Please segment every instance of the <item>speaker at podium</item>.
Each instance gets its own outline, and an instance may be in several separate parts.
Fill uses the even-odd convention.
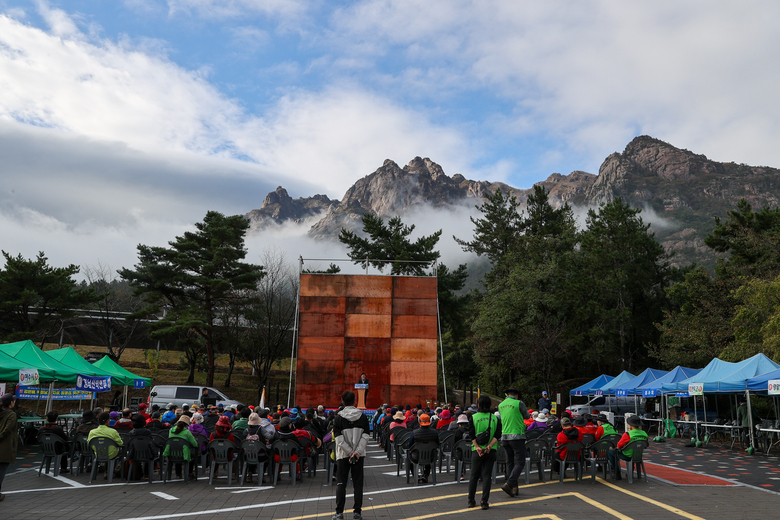
[[[366,398],[367,390],[369,385],[362,383],[358,383],[354,385],[356,397],[356,407],[359,409],[366,409]]]

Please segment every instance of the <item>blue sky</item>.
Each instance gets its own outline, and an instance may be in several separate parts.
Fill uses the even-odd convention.
[[[240,214],[260,206],[265,193],[283,184],[294,197],[322,193],[338,199],[355,180],[374,171],[387,157],[403,165],[417,155],[434,159],[448,174],[527,187],[553,173],[579,169],[596,173],[605,156],[621,149],[635,136],[645,133],[718,160],[780,166],[778,34],[773,24],[780,11],[778,2],[568,2],[432,0],[422,1],[195,0],[29,1],[0,0],[0,179],[0,224],[4,230],[3,249],[30,255],[43,249],[62,262],[129,264],[135,243],[162,243],[211,209]]]

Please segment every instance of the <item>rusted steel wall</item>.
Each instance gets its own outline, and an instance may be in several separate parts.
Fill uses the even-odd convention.
[[[386,276],[302,274],[299,313],[296,403],[306,407],[315,405],[338,406],[343,390],[353,389],[362,372],[367,373],[370,383],[367,401],[368,407],[376,407],[383,403],[415,404],[437,399],[437,290],[435,277],[396,277]]]

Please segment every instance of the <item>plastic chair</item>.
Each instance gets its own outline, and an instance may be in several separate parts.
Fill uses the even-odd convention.
[[[406,429],[396,432],[393,444],[394,444],[394,449],[397,471],[397,476],[400,476],[400,469],[404,464],[407,453],[406,444],[413,431]]]
[[[451,430],[446,430],[439,433],[440,446],[439,453],[439,471],[441,474],[442,465],[445,458],[447,462],[446,470],[449,474],[452,457],[452,449],[454,445],[454,440],[455,432]]]
[[[194,449],[197,450],[198,457],[200,458],[200,466],[204,474],[209,466],[209,449],[208,451],[209,438],[201,434],[193,434],[194,437],[198,444],[198,447]],[[201,446],[205,446],[203,445],[207,446],[205,451],[201,451]]]
[[[295,440],[287,439],[280,439],[273,442],[272,447],[272,453],[274,457],[273,474],[273,486],[277,485],[279,473],[279,468],[285,464],[289,464],[290,475],[294,486],[297,482],[297,460],[301,459],[297,455],[300,445]],[[274,461],[276,456],[280,457],[278,463]],[[292,458],[296,455],[296,461]]]
[[[626,461],[626,466],[628,482],[629,484],[633,484],[633,474],[634,466],[636,466],[638,473],[641,468],[641,472],[644,476],[645,483],[648,479],[645,469],[644,463],[642,459],[644,449],[649,448],[649,442],[645,440],[636,440],[630,442],[619,451],[623,452],[626,450],[633,450],[631,458]],[[616,470],[620,472],[620,458],[616,456]]]
[[[74,453],[78,451],[78,464],[75,464],[75,475],[79,475],[82,471],[86,471],[88,466],[93,462],[94,455],[88,444],[88,434],[82,433],[78,433],[73,441],[74,449]],[[71,472],[73,472],[74,466],[74,461],[72,457],[71,462]]]
[[[406,459],[406,476],[407,484],[409,483],[410,469],[414,479],[414,486],[418,485],[420,472],[419,470],[421,466],[431,465],[432,469],[431,473],[433,484],[436,484],[436,475],[435,466],[438,454],[438,445],[434,442],[419,442],[414,444],[409,448]],[[412,454],[417,453],[417,462],[412,460]]]
[[[582,442],[583,446],[587,448],[587,447],[596,442],[596,438],[595,435],[591,434],[583,434],[583,440]]]
[[[452,452],[452,455],[455,461],[455,481],[459,483],[461,479],[461,475],[466,472],[464,467],[469,466],[471,469],[472,445],[471,441],[463,439],[454,444]]]
[[[567,464],[571,464],[575,466],[575,480],[581,481],[582,468],[581,453],[583,447],[582,443],[576,441],[565,444],[567,451],[565,459],[560,461],[561,465],[559,475],[561,484],[564,480],[564,477]]]
[[[171,437],[166,440],[163,451],[168,448],[168,455],[163,456],[164,460],[165,470],[163,477],[163,483],[166,483],[171,477],[171,470],[174,464],[182,464],[182,474],[186,485],[189,480],[189,472],[194,470],[194,479],[197,480],[197,465],[192,458],[194,447],[189,444],[185,439],[178,437]],[[185,459],[185,447],[189,448],[190,460]]]
[[[47,475],[51,469],[52,461],[54,466],[53,470],[55,477],[59,475],[61,468],[61,458],[64,452],[57,453],[58,447],[64,447],[65,451],[69,451],[67,443],[60,437],[52,433],[43,431],[36,437],[43,450],[43,457],[38,476],[40,477],[44,467],[46,467]]]
[[[310,479],[316,476],[317,457],[318,455],[316,444],[310,439],[306,437],[298,437],[296,441],[300,444],[301,448],[298,454],[299,460],[303,460],[305,458],[307,466],[307,475]],[[301,471],[303,471],[303,466],[301,466]]]
[[[492,473],[492,484],[495,484],[497,477],[500,465],[506,467],[507,461],[507,454],[504,447],[499,443],[493,446],[496,450],[496,460],[493,466]]]
[[[240,485],[243,486],[245,482],[248,470],[250,466],[256,466],[257,470],[257,486],[262,485],[263,476],[265,473],[266,466],[269,461],[269,455],[265,445],[262,441],[252,440],[244,440],[241,444],[241,470]]]
[[[208,450],[211,456],[211,460],[209,476],[209,485],[213,484],[213,476],[216,469],[220,465],[224,465],[227,472],[228,480],[228,486],[232,485],[232,481],[234,461],[232,455],[239,450],[234,443],[226,439],[216,439],[208,443]]]
[[[335,469],[335,442],[332,441],[324,445],[324,451],[326,462],[325,461],[326,482],[325,486],[331,486],[334,473]]]
[[[154,465],[160,458],[160,450],[150,437],[132,437],[127,447],[127,456],[129,464],[129,468],[127,478],[128,483],[132,479],[135,474],[135,470],[138,464],[143,463],[147,464],[148,481],[151,485],[153,481]],[[162,481],[162,465],[160,465],[160,478]]]
[[[545,470],[546,455],[549,448],[548,443],[544,440],[538,438],[528,442],[526,442],[526,456],[525,479],[526,484],[530,484],[530,474],[532,465],[536,465],[538,469],[538,474],[539,478],[544,484],[545,478],[544,474]]]
[[[585,452],[583,456],[583,460],[591,465],[591,473],[592,481],[595,481],[596,475],[596,468],[598,464],[602,465],[604,472],[604,479],[607,480],[607,476],[609,465],[609,453],[614,447],[610,440],[604,439],[602,439],[585,448]]]
[[[621,434],[616,433],[614,434],[610,434],[602,436],[600,440],[606,440],[610,442],[614,448],[620,440],[622,436]]]
[[[92,465],[92,471],[90,477],[89,483],[92,483],[97,474],[98,468],[101,464],[107,464],[108,482],[112,484],[114,470],[116,462],[120,460],[121,448],[114,440],[106,437],[96,437],[88,442],[88,447],[94,454]],[[110,455],[111,448],[115,448],[117,453],[113,458]]]

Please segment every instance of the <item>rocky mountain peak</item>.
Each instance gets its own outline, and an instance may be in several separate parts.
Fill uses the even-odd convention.
[[[289,196],[287,190],[280,186],[276,188],[276,190],[267,194],[261,206],[261,209],[267,208],[270,206],[278,205],[280,207],[287,207],[292,204],[293,199]]]

